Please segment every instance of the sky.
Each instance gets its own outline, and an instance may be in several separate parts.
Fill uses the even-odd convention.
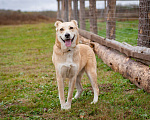
[[[57,9],[57,1],[55,0],[0,0],[0,9],[14,10],[29,11],[44,11],[49,10],[56,11]]]
[[[14,10],[29,11],[46,11],[48,10],[57,11],[57,0],[0,0],[0,9],[10,10]],[[117,4],[123,4],[121,5],[130,4],[139,4],[139,2],[137,1],[117,1]],[[104,2],[102,1],[98,1],[97,4],[97,8],[104,8]],[[85,5],[86,7],[89,6],[88,1],[86,1]]]

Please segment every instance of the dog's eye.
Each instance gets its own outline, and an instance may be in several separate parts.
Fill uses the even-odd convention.
[[[70,29],[73,29],[73,27],[70,27]]]
[[[61,28],[60,31],[63,31],[65,29]]]

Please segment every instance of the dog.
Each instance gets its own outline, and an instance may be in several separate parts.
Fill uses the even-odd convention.
[[[85,71],[91,83],[94,93],[94,98],[92,103],[90,104],[94,104],[98,101],[99,89],[97,85],[97,65],[95,55],[93,51],[88,45],[80,44],[79,43],[79,37],[77,21],[73,20],[69,22],[63,22],[57,21],[55,22],[56,32],[56,37],[55,44],[53,47],[53,51],[52,60],[55,67],[57,82],[61,107],[61,109],[65,109],[66,110],[71,109],[71,105],[72,99],[77,99],[77,97],[78,99],[83,91],[83,88],[81,84],[81,79]],[[65,102],[64,91],[64,81],[67,77],[69,80],[69,88],[68,93],[67,102]],[[73,94],[74,86],[76,86],[77,90],[76,94],[75,94],[74,98],[72,98]]]

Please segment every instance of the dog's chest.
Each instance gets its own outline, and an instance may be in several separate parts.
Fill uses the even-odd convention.
[[[71,52],[67,54],[66,57],[66,63],[73,63],[73,53]]]
[[[70,52],[69,53],[65,55],[63,62],[59,65],[60,74],[61,74],[63,78],[71,78],[75,76],[78,70],[78,66],[74,61],[73,54],[74,53]]]

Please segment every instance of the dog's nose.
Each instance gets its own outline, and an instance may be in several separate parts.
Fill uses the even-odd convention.
[[[66,33],[65,36],[66,38],[70,38],[70,34],[68,33]]]

